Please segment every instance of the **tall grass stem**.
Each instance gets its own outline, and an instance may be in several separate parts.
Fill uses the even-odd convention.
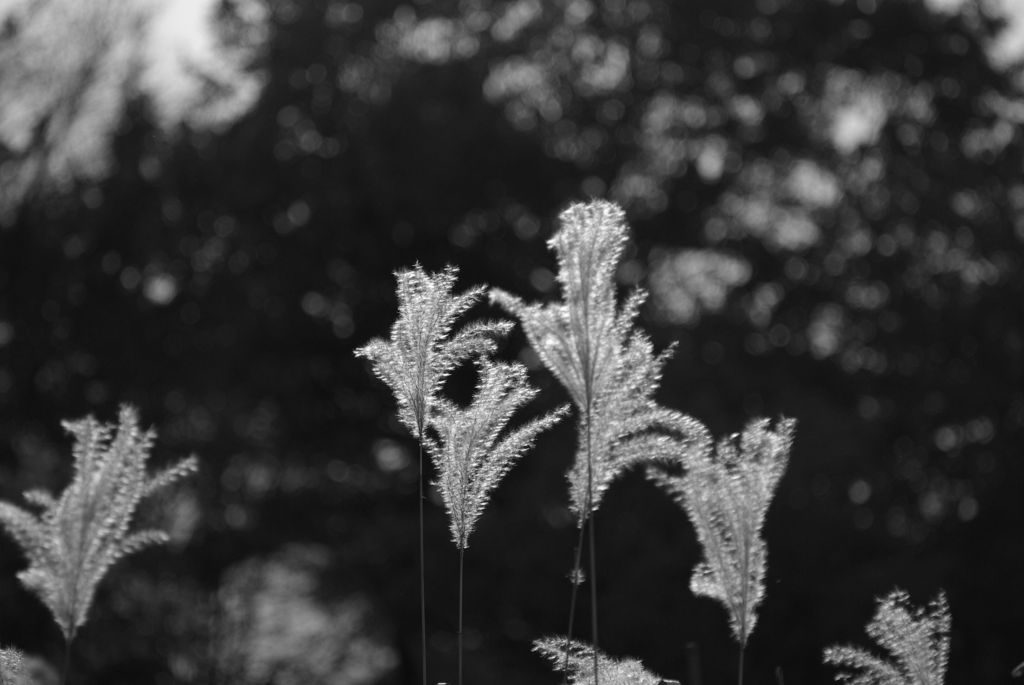
[[[69,674],[73,636],[65,639],[65,644],[64,659],[61,678],[61,685],[67,685]]]
[[[596,512],[591,512],[589,519],[589,545],[590,579],[592,644],[594,645],[593,654],[594,680],[595,685],[599,685],[598,655],[598,619],[597,588],[595,532],[596,524]]]
[[[463,681],[463,619],[464,615],[463,608],[464,586],[463,582],[464,576],[464,563],[465,547],[459,547],[459,569],[458,630],[457,634],[458,666],[458,685],[462,685]]]
[[[570,644],[574,625],[575,612],[578,594],[578,590],[582,560],[582,547],[584,539],[584,530],[582,522],[579,528],[578,538],[574,553],[573,570],[570,577],[572,587],[568,627],[566,638],[565,654],[562,671],[562,685],[566,685],[568,676]]]
[[[699,649],[696,643],[692,641],[686,644],[688,681],[689,685],[702,685],[701,673]]]
[[[419,430],[419,489],[418,508],[419,530],[419,557],[418,561],[419,573],[419,583],[421,630],[421,653],[422,679],[423,685],[427,685],[427,648],[426,625],[425,596],[425,563],[424,540],[424,490],[423,481],[424,477],[423,460],[423,430],[422,426]]]
[[[586,411],[586,422],[588,466],[587,472],[588,476],[586,504],[585,512],[589,519],[589,551],[591,610],[592,653],[594,677],[594,685],[599,685],[598,652],[599,648],[598,633],[597,579],[596,570],[596,542],[595,527],[596,511],[591,511],[594,502],[593,493],[593,477],[592,410],[592,403],[588,400]],[[590,393],[590,385],[588,381],[588,398]]]

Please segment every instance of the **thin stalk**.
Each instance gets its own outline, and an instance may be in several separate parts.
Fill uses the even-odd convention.
[[[457,635],[458,649],[458,685],[462,685],[463,679],[463,583],[464,559],[465,547],[459,546],[459,590],[458,631]]]
[[[586,502],[582,515],[587,517],[580,525],[579,536],[575,554],[573,574],[573,586],[570,609],[569,627],[566,639],[566,646],[562,672],[564,685],[567,680],[568,668],[569,646],[571,640],[578,586],[577,582],[581,569],[584,526],[589,522],[589,562],[590,572],[592,653],[594,684],[599,685],[598,656],[598,628],[596,582],[595,521],[594,513],[590,511],[593,498],[593,472],[590,457],[592,450],[592,443],[590,421],[590,408],[588,404],[587,411],[587,425],[588,484]]]
[[[572,587],[569,617],[564,660],[562,671],[562,685],[566,685],[568,676],[569,648],[573,630],[581,564],[581,558],[584,532],[583,523],[580,522],[578,540],[574,552],[574,559],[572,575],[570,576]]]
[[[688,681],[689,685],[701,685],[701,672],[699,654],[699,648],[695,642],[690,642],[686,644],[687,660]]]
[[[565,654],[562,671],[563,677],[562,681],[563,685],[567,682],[568,672],[569,650],[573,627],[578,588],[578,580],[581,573],[582,557],[582,550],[584,539],[584,526],[590,521],[590,548],[589,552],[590,566],[591,601],[592,653],[595,685],[599,685],[598,660],[596,585],[596,576],[594,522],[594,515],[590,510],[593,499],[592,445],[590,421],[591,415],[589,402],[586,413],[588,471],[588,484],[586,502],[580,517],[584,517],[580,524],[572,575],[573,584],[570,607],[569,625],[566,640]]]
[[[747,638],[748,602],[748,596],[750,581],[750,546],[749,542],[752,536],[749,532],[745,530],[744,538],[746,542],[744,546],[743,563],[743,580],[741,600],[742,602],[740,614],[741,620],[739,646],[738,673],[738,685],[743,685],[744,657]]]
[[[595,531],[596,525],[596,512],[592,512],[589,521],[589,552],[590,570],[591,618],[593,653],[592,654],[595,685],[599,685],[598,658],[597,654],[598,646],[598,620],[597,591]]]
[[[419,581],[420,603],[421,637],[422,679],[423,685],[427,685],[427,649],[426,626],[425,595],[425,563],[424,540],[424,497],[423,474],[423,429],[421,425],[418,432],[419,446],[419,498],[418,507],[419,529]]]
[[[581,359],[586,373],[585,377],[587,461],[587,488],[586,507],[580,516],[589,517],[590,527],[590,547],[589,552],[590,564],[591,612],[592,644],[592,655],[594,679],[594,685],[599,685],[598,658],[598,641],[596,591],[596,571],[594,541],[594,514],[591,510],[593,501],[593,455],[592,430],[594,375],[594,361],[591,356],[590,335],[583,335],[584,350]],[[583,297],[583,331],[590,332],[590,301],[589,293]]]
[[[584,395],[586,399],[585,416],[587,431],[587,468],[588,480],[587,495],[584,509],[580,513],[579,533],[572,576],[573,586],[570,607],[569,627],[566,638],[565,657],[562,670],[563,676],[562,683],[565,685],[568,675],[568,660],[578,589],[578,582],[581,572],[581,562],[584,528],[587,517],[593,518],[590,511],[593,498],[593,466],[591,429],[592,409],[593,369],[591,363],[590,339],[588,335],[583,335],[580,356],[581,365],[584,372]],[[594,540],[593,529],[591,524],[590,570],[591,574],[591,613],[594,684],[598,685],[597,634],[596,589],[594,582],[595,567],[593,545]],[[582,330],[589,331],[589,297],[583,296]]]
[[[61,685],[66,685],[69,675],[72,642],[74,638],[73,635],[65,640],[65,648],[64,657],[61,680]]]
[[[592,653],[594,684],[599,685],[598,658],[597,654],[599,646],[598,637],[597,577],[596,572],[596,545],[595,534],[596,512],[591,511],[593,500],[593,490],[592,431],[591,426],[592,420],[592,405],[588,400],[587,411],[587,436],[588,474],[586,511],[589,516],[589,534],[590,540],[589,551],[590,573],[591,610]]]

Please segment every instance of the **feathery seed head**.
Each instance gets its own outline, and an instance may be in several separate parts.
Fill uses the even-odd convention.
[[[577,517],[577,524],[581,526],[589,513],[598,509],[608,488],[625,471],[635,466],[658,462],[673,464],[685,463],[692,451],[706,449],[711,437],[701,422],[679,412],[659,406],[653,396],[660,382],[661,370],[672,350],[655,355],[650,340],[636,332],[619,352],[609,392],[603,393],[592,402],[589,423],[586,413],[580,415],[578,425],[580,453],[567,474],[570,494],[570,507]],[[584,452],[588,444],[588,432],[591,459],[587,460]],[[590,468],[593,468],[591,491],[590,486]]]
[[[628,233],[622,209],[606,200],[573,205],[561,214],[561,228],[549,242],[558,259],[558,277],[564,300],[546,304],[527,304],[519,298],[499,290],[491,291],[491,299],[519,318],[530,343],[546,367],[564,385],[578,410],[579,446],[576,459],[569,472],[570,504],[579,525],[599,506],[605,491],[617,476],[630,466],[653,460],[678,461],[680,440],[693,448],[707,441],[707,430],[696,420],[659,407],[653,398],[669,351],[655,356],[650,340],[633,325],[647,293],[637,290],[619,307],[616,297],[615,274]]]
[[[99,423],[91,417],[62,424],[73,436],[74,475],[71,482],[58,499],[36,490],[26,493],[26,501],[42,511],[38,514],[6,502],[0,502],[0,523],[23,549],[30,565],[18,578],[47,605],[68,641],[86,621],[96,588],[109,568],[120,559],[145,547],[166,542],[167,534],[159,530],[130,531],[135,512],[143,498],[196,470],[198,464],[193,456],[151,476],[145,471],[155,434],[139,428],[137,412],[129,406],[122,406],[117,426]]]
[[[756,623],[756,610],[763,598],[767,559],[766,546],[761,534],[767,510],[787,463],[795,425],[793,419],[781,419],[773,431],[767,418],[751,421],[742,433],[720,440],[713,451],[704,444],[690,451],[682,476],[655,465],[648,470],[649,477],[674,496],[686,511],[697,532],[705,558],[695,569],[691,581],[691,592],[721,601],[728,611],[733,632],[739,644],[744,646]]]
[[[523,364],[497,362],[485,357],[478,361],[479,379],[475,394],[469,406],[464,408],[446,400],[439,400],[430,418],[430,425],[437,437],[428,437],[425,442],[439,473],[437,483],[448,511],[453,541],[462,550],[468,546],[468,539],[484,509],[492,492],[517,459],[531,447],[539,434],[559,421],[566,411],[564,407],[507,432],[499,439],[513,414],[536,395],[537,390],[528,384],[527,371]]]
[[[555,251],[558,264],[557,279],[562,287],[563,301],[545,305],[527,304],[518,298],[499,290],[492,291],[491,299],[521,319],[528,339],[544,363],[564,385],[579,408],[584,409],[600,382],[604,365],[615,342],[611,337],[616,322],[616,299],[615,274],[628,233],[622,210],[615,204],[605,201],[573,204],[560,215],[561,227],[547,243]]]
[[[388,341],[378,337],[355,351],[355,355],[370,360],[376,375],[390,387],[396,396],[399,419],[414,435],[420,435],[425,427],[428,414],[442,383],[462,362],[471,357],[493,352],[499,339],[511,330],[511,322],[473,322],[450,336],[456,320],[478,300],[485,288],[477,286],[459,294],[451,294],[457,280],[458,269],[450,266],[438,274],[429,274],[417,263],[413,269],[396,271],[399,313]]]
[[[594,648],[590,645],[561,637],[547,637],[533,641],[533,651],[551,661],[555,669],[562,671],[568,661],[567,675],[570,685],[588,685],[594,682],[593,664]],[[664,680],[646,670],[640,661],[635,659],[615,659],[597,650],[597,668],[600,683],[607,685],[660,685]]]
[[[887,659],[883,659],[862,648],[851,646],[833,646],[825,650],[824,661],[848,670],[837,675],[837,681],[854,685],[940,685],[944,682],[948,659],[951,618],[945,594],[941,593],[924,609],[911,606],[909,595],[903,590],[897,589],[878,599],[876,613],[865,630],[871,638],[891,656]]]

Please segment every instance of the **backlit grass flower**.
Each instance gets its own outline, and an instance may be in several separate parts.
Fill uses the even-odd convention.
[[[375,338],[354,353],[371,361],[374,373],[392,389],[397,400],[399,420],[415,435],[420,438],[425,427],[428,412],[445,379],[463,362],[473,356],[493,352],[497,340],[507,334],[513,324],[502,321],[472,322],[450,336],[457,319],[476,302],[484,291],[483,287],[472,288],[460,294],[452,294],[459,270],[450,266],[438,274],[428,274],[417,264],[413,269],[398,271],[396,275],[399,315],[392,328],[390,339]]]
[[[584,643],[574,640],[568,641],[563,637],[548,637],[533,641],[533,651],[549,659],[556,669],[565,671],[570,685],[592,685],[595,681],[593,665],[596,656],[597,670],[600,683],[607,685],[662,685],[664,680],[648,671],[638,659],[615,659]]]
[[[563,300],[543,304],[529,303],[499,289],[491,292],[492,299],[520,319],[529,342],[547,368],[563,383],[578,410],[579,450],[568,475],[571,507],[581,527],[588,514],[597,510],[608,487],[626,468],[655,459],[678,459],[678,440],[690,441],[696,446],[707,442],[707,432],[699,421],[661,407],[654,400],[663,367],[672,350],[656,354],[648,337],[634,325],[647,293],[635,290],[620,307],[616,297],[615,273],[629,232],[621,208],[605,200],[573,205],[561,214],[561,228],[548,243],[556,255]]]
[[[913,608],[906,592],[898,589],[879,599],[876,613],[866,629],[869,636],[890,655],[887,659],[876,656],[867,650],[853,646],[835,646],[827,648],[824,655],[825,662],[847,669],[837,676],[837,681],[851,685],[940,685],[944,682],[948,659],[950,640],[951,617],[945,594],[941,593],[925,609]]]
[[[728,609],[731,628],[738,643],[743,647],[756,623],[758,607],[764,596],[764,582],[767,566],[767,549],[761,534],[767,511],[787,463],[795,425],[792,419],[782,419],[772,430],[767,418],[750,422],[743,433],[720,440],[713,451],[709,449],[692,452],[681,475],[653,465],[649,472],[652,479],[673,495],[686,511],[695,528],[705,556],[694,570],[690,585],[692,593],[719,600]]]
[[[484,358],[479,363],[479,381],[471,404],[464,408],[446,400],[439,401],[436,412],[430,420],[437,437],[426,442],[439,472],[437,484],[448,512],[453,540],[460,549],[468,547],[468,538],[485,507],[493,490],[518,458],[530,448],[539,434],[559,421],[566,411],[564,407],[509,431],[505,428],[514,413],[537,394],[537,390],[529,385],[525,366],[518,363],[503,363]]]
[[[143,499],[196,470],[197,462],[192,456],[150,476],[146,468],[155,436],[154,432],[140,430],[136,409],[123,405],[116,425],[103,424],[91,417],[62,424],[73,436],[74,475],[72,481],[57,499],[42,491],[25,492],[25,499],[41,512],[37,513],[0,501],[0,523],[22,548],[29,560],[29,567],[18,575],[21,582],[41,599],[48,608],[69,643],[86,620],[97,586],[112,565],[123,558],[146,547],[169,541],[166,532],[156,529],[130,530],[137,508]]]

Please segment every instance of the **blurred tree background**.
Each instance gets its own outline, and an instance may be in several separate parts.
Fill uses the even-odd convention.
[[[83,30],[32,38],[63,58],[61,71],[46,67],[46,50],[18,50],[31,12],[61,2],[0,1],[0,211],[0,496],[15,500],[26,488],[63,488],[71,461],[59,420],[91,413],[111,421],[119,401],[135,403],[158,432],[157,461],[197,452],[202,473],[163,502],[176,542],[128,561],[108,578],[74,651],[74,683],[418,683],[415,444],[394,419],[393,399],[351,350],[388,329],[395,316],[393,270],[419,261],[431,270],[457,263],[464,285],[485,282],[533,298],[555,297],[554,262],[544,243],[568,201],[605,196],[626,206],[634,234],[619,281],[652,290],[643,323],[661,347],[679,341],[658,397],[726,435],[757,415],[797,417],[797,441],[767,524],[768,596],[747,654],[747,683],[831,681],[820,652],[834,642],[868,643],[863,631],[877,597],[900,585],[921,605],[945,588],[954,614],[949,682],[1001,683],[1024,657],[1024,599],[1008,585],[1024,575],[1024,135],[1024,21],[995,0],[508,0],[216,2],[212,38],[180,47],[161,29],[134,46],[109,39],[141,19],[112,20],[132,2],[96,2],[109,14]],[[467,683],[556,683],[557,677],[529,648],[532,639],[566,630],[573,533],[563,476],[576,448],[569,423],[543,438],[500,487],[467,554]],[[696,654],[704,684],[734,679],[736,654],[721,607],[687,590],[700,550],[684,513],[636,473],[613,486],[598,516],[602,648],[684,681]],[[454,679],[457,556],[440,506],[427,507],[430,683]],[[0,640],[59,662],[60,637],[42,607],[14,578],[25,562],[7,536],[0,538]],[[516,334],[502,354],[526,360],[543,390],[536,413],[566,399]],[[244,56],[242,71],[216,59]],[[159,60],[178,54],[177,72]],[[51,91],[32,90],[42,73]]]

